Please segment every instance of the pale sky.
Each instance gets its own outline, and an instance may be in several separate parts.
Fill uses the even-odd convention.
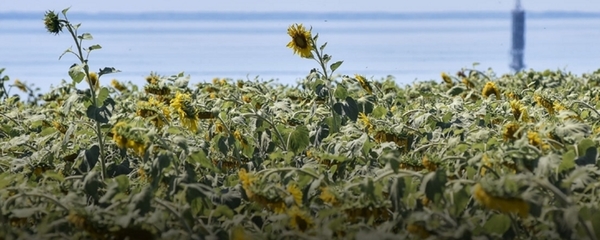
[[[86,1],[76,0],[54,0],[50,1],[30,0],[1,0],[0,12],[25,11],[31,11],[36,12],[48,10],[59,10],[71,6],[71,11],[84,12],[133,12],[156,11],[236,11],[255,12],[278,11],[319,11],[334,12],[339,11],[344,12],[353,11],[420,12],[457,11],[507,11],[513,8],[516,0],[361,0],[299,0],[295,1],[281,0],[194,0],[149,0],[141,1],[119,0]],[[600,12],[600,0],[522,0],[522,5],[526,10],[537,11],[569,11]]]

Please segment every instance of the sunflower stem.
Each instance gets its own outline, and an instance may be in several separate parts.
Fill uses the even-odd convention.
[[[96,90],[91,80],[89,71],[89,67],[87,64],[87,59],[83,59],[83,53],[81,45],[81,39],[79,42],[76,34],[76,30],[72,26],[68,20],[59,20],[64,23],[76,44],[78,54],[75,54],[80,61],[83,65],[84,72],[88,80],[88,84],[90,88],[91,95],[91,99],[93,106],[97,106],[97,102],[95,90]],[[97,135],[99,144],[100,154],[100,158],[101,176],[102,180],[106,180],[106,175],[105,156],[103,138],[101,130],[101,123],[94,119],[96,123],[96,127],[95,131]]]

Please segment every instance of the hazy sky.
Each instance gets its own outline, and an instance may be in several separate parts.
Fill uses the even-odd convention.
[[[506,11],[512,9],[515,4],[515,0],[359,0],[300,0],[296,1],[282,0],[211,0],[147,0],[143,1],[115,0],[90,1],[62,0],[42,1],[38,0],[2,0],[0,7],[0,12],[21,11],[61,10],[66,7],[71,6],[73,11],[82,12],[131,12],[154,11],[249,11],[253,12],[262,11],[371,11],[406,12],[449,11]],[[600,12],[600,0],[522,0],[522,5],[526,10],[539,11],[573,11]]]

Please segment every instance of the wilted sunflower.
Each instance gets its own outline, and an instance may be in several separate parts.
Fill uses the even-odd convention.
[[[89,80],[87,77],[86,80],[90,85],[94,91],[98,90],[99,88],[99,77],[97,73],[95,72],[89,72]]]
[[[553,103],[548,99],[538,94],[535,94],[534,97],[535,102],[540,105],[546,109],[550,115],[553,115],[554,113],[555,112]]]
[[[303,211],[299,208],[295,206],[294,205],[287,213],[290,218],[290,224],[292,227],[301,231],[305,231],[310,228],[314,225],[313,221],[310,216],[310,215]]]
[[[57,35],[61,32],[62,32],[63,25],[60,21],[57,14],[53,11],[47,11],[44,16],[44,23],[45,27],[49,33],[51,33]]]
[[[506,124],[503,132],[503,138],[505,141],[510,140],[514,140],[518,138],[520,138],[520,132],[516,137],[515,135],[519,129],[520,128],[519,124],[515,122],[511,122],[511,123]]]
[[[482,96],[484,96],[486,98],[493,94],[495,95],[497,100],[500,100],[500,92],[498,88],[494,82],[487,82],[484,87],[482,91]]]
[[[521,102],[517,100],[511,100],[510,103],[511,108],[513,115],[514,116],[516,120],[522,119],[523,121],[527,121],[529,120],[529,116],[528,115],[527,110],[523,104],[521,104]]]
[[[360,112],[358,117],[360,122],[364,125],[367,132],[372,132],[374,130],[374,126],[373,125],[370,121],[367,115],[362,112]]]
[[[111,81],[111,85],[116,89],[121,92],[126,91],[127,89],[127,87],[122,84],[122,83],[115,79],[112,79]]]
[[[450,87],[454,85],[454,84],[451,78],[447,73],[443,72],[441,74],[442,79],[446,84],[446,85]]]
[[[304,58],[312,58],[313,56],[312,52],[313,48],[312,38],[310,30],[308,32],[302,24],[291,25],[288,29],[288,34],[292,39],[287,45],[287,47],[293,49],[294,53],[299,55]]]
[[[198,126],[198,120],[197,111],[192,104],[192,100],[190,94],[182,93],[177,91],[175,98],[171,100],[171,107],[177,110],[179,114],[180,121],[183,126],[187,128],[194,133],[197,132]]]
[[[333,205],[337,205],[338,201],[335,195],[331,192],[332,190],[328,187],[322,187],[321,190],[319,197],[323,202]]]
[[[528,203],[523,200],[519,198],[506,198],[494,196],[489,193],[478,183],[474,188],[473,192],[473,196],[475,200],[484,206],[489,209],[496,210],[503,213],[515,213],[524,218],[529,215],[529,207]]]
[[[24,92],[28,92],[27,86],[24,83],[17,79],[16,81],[15,79],[14,86],[16,87],[20,90]]]
[[[294,184],[290,184],[289,186],[288,184],[287,190],[294,199],[294,203],[299,206],[303,205],[302,204],[302,197],[303,195],[301,190]]]
[[[358,74],[355,74],[355,79],[358,81],[362,88],[370,94],[372,94],[372,88],[367,80],[362,76]]]

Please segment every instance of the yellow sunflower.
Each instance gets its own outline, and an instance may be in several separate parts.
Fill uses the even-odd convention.
[[[294,53],[299,55],[304,58],[313,58],[312,49],[313,49],[312,42],[312,38],[310,30],[308,32],[302,24],[296,24],[292,25],[288,28],[288,34],[292,39],[287,45],[287,47],[293,49]]]
[[[480,184],[476,184],[473,191],[473,196],[476,201],[487,208],[492,210],[496,210],[503,213],[514,213],[518,214],[522,218],[526,218],[529,214],[529,204],[523,200],[519,198],[505,198],[492,195],[485,190]]]
[[[89,79],[86,78],[86,81],[92,86],[92,90],[96,91],[97,90],[99,89],[99,75],[95,72],[89,72]]]
[[[191,131],[195,133],[198,129],[198,121],[197,110],[192,104],[192,99],[190,95],[185,93],[177,92],[175,98],[171,100],[170,106],[175,109],[176,109],[179,115],[180,121],[183,126],[187,128]]]

